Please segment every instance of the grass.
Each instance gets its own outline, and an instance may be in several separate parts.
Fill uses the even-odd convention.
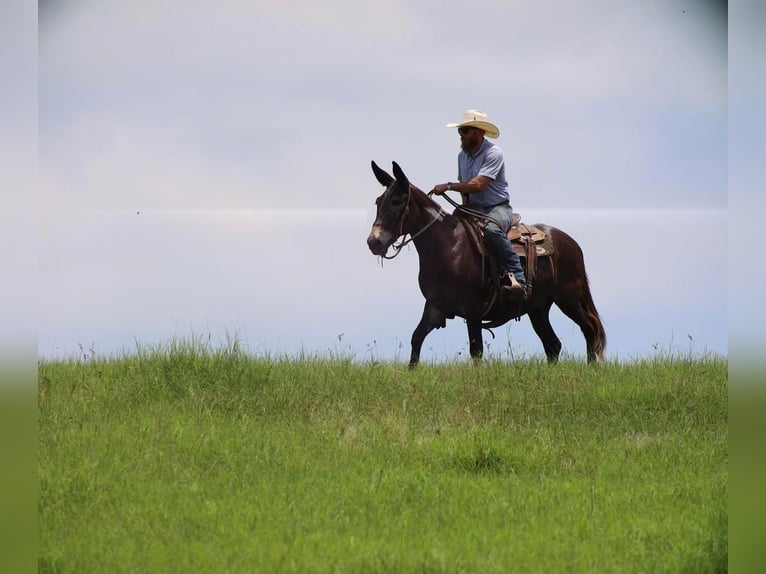
[[[235,347],[216,351],[196,343],[177,343],[119,358],[41,362],[39,368],[39,474],[40,572],[722,572],[727,567],[727,362],[722,358],[674,359],[593,365],[571,362],[551,366],[541,362],[434,365],[411,372],[400,363],[361,363],[341,358],[293,360],[247,356]]]

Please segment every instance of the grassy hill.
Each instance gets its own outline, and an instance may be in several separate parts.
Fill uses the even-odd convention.
[[[727,360],[720,358],[667,358],[627,364],[566,362],[552,366],[541,362],[429,365],[413,371],[398,363],[361,363],[339,358],[294,360],[250,356],[233,349],[211,350],[196,344],[177,343],[117,359],[90,357],[39,364],[39,572],[720,572],[727,565]]]

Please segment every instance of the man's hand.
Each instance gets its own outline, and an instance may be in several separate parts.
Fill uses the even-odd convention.
[[[441,195],[445,193],[448,189],[450,186],[450,184],[436,184],[432,190],[432,193],[436,195]]]

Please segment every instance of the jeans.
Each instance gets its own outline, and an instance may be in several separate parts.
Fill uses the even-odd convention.
[[[512,215],[512,207],[507,203],[489,208],[480,208],[483,212],[496,221],[486,220],[485,235],[487,242],[495,252],[499,266],[506,271],[511,272],[522,285],[526,284],[525,276],[519,257],[513,249],[507,235],[511,225]],[[499,223],[501,227],[496,224]]]

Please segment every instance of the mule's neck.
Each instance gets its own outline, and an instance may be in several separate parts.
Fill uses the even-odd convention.
[[[442,244],[454,237],[454,231],[456,219],[420,189],[411,185],[409,213],[405,222],[404,231],[414,238],[413,241],[418,249],[434,243]]]

